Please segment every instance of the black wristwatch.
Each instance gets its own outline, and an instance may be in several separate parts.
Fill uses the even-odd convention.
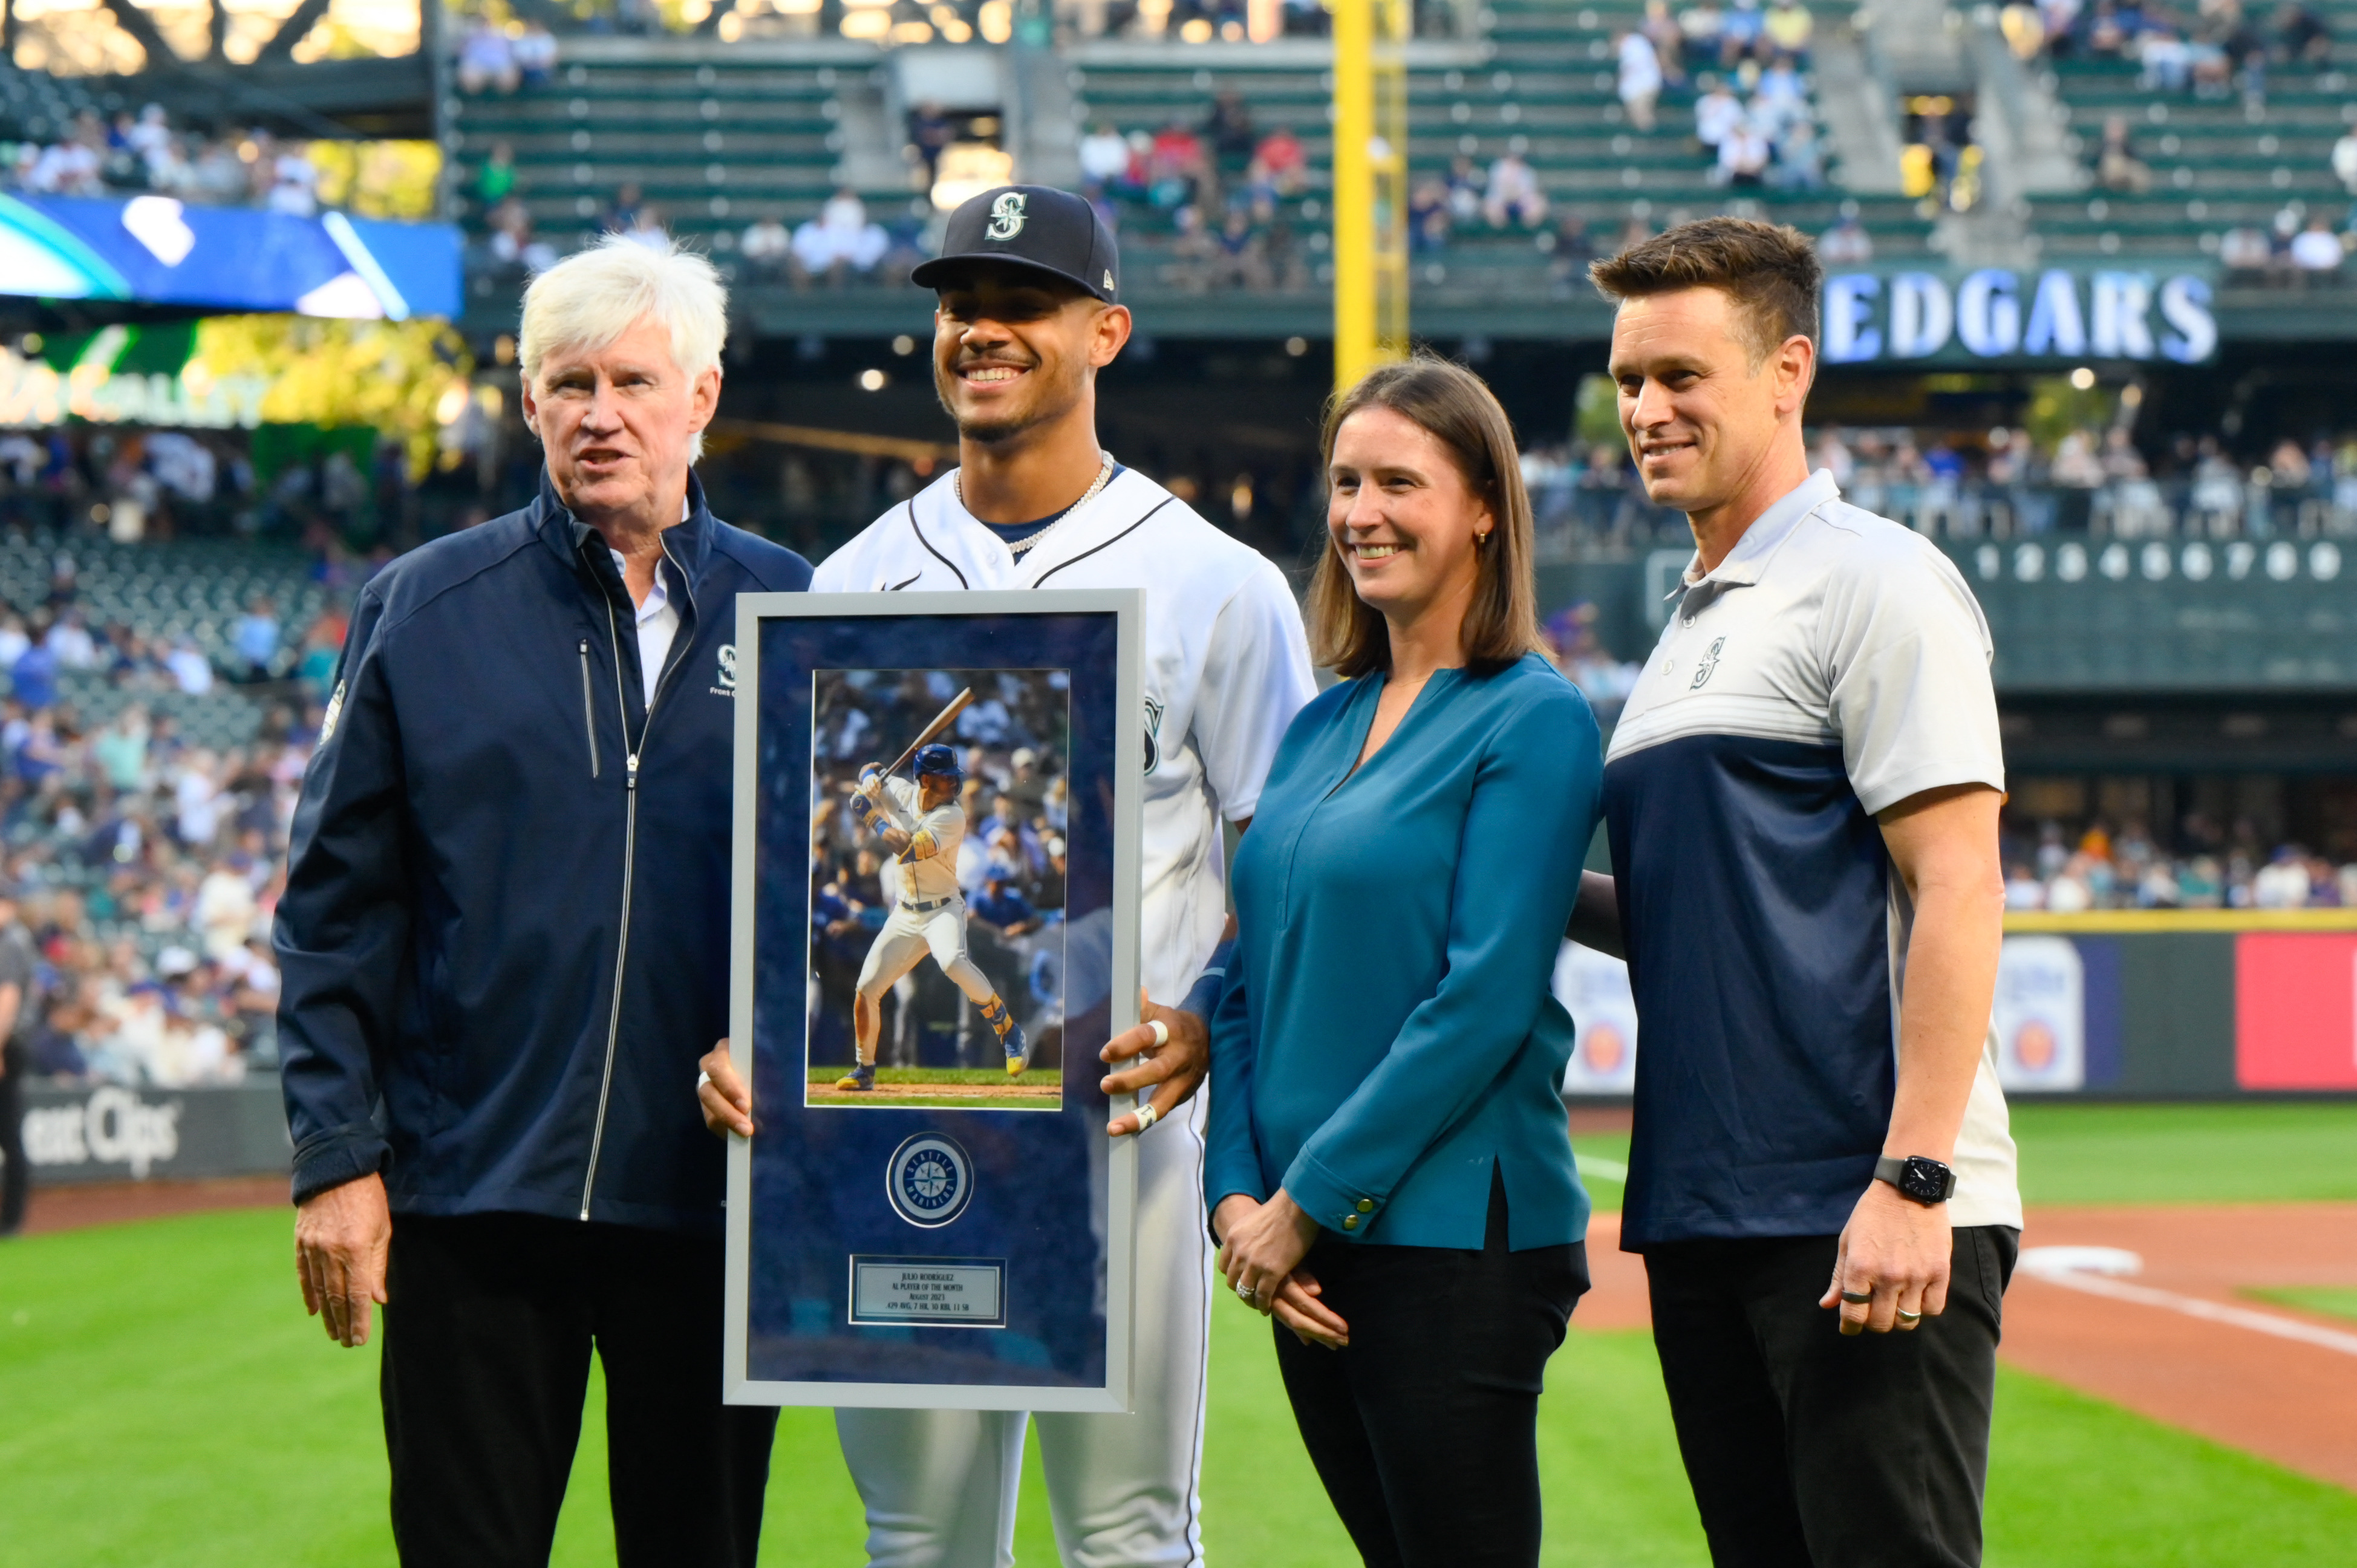
[[[1885,1156],[1878,1158],[1874,1172],[1875,1179],[1889,1183],[1904,1197],[1927,1208],[1949,1201],[1955,1188],[1955,1173],[1945,1164],[1922,1156],[1898,1157]]]

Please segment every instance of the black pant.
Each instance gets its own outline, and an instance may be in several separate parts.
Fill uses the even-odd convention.
[[[11,1234],[21,1228],[25,1217],[30,1187],[30,1171],[22,1139],[25,1082],[29,1071],[29,1053],[13,1041],[0,1047],[0,1066],[5,1066],[5,1073],[0,1073],[0,1161],[5,1161],[5,1172],[0,1172],[0,1235]]]
[[[1680,1242],[1645,1251],[1654,1334],[1683,1456],[1717,1568],[1970,1568],[1982,1559],[1982,1506],[2003,1295],[2018,1252],[2018,1232],[2007,1226],[1957,1229],[1945,1311],[1911,1331],[1842,1337],[1835,1311],[1817,1306],[1833,1273],[1836,1236]]]
[[[606,1372],[609,1488],[619,1568],[747,1568],[755,1561],[776,1411],[721,1404],[723,1251],[720,1243],[645,1230],[511,1215],[447,1218],[396,1216],[390,1258],[381,1391],[391,1466],[393,1530],[404,1568],[538,1568],[546,1563],[578,1437],[593,1344]]]
[[[1350,1243],[1323,1235],[1303,1265],[1322,1287],[1322,1299],[1350,1325],[1350,1345],[1340,1352],[1301,1343],[1281,1325],[1275,1329],[1279,1365],[1303,1439],[1333,1505],[1368,1568],[1528,1568],[1538,1560],[1542,1527],[1534,1420],[1545,1362],[1562,1342],[1572,1307],[1589,1284],[1584,1243],[1509,1252],[1503,1185],[1494,1175],[1484,1249],[1466,1250]]]

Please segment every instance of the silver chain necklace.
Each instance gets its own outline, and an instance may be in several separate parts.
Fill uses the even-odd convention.
[[[1101,468],[1094,481],[1078,499],[1060,512],[1042,529],[1023,540],[1007,542],[1006,547],[1017,559],[1043,540],[1065,521],[1083,508],[1102,491],[1112,478],[1116,461],[1108,451],[1102,455]],[[961,509],[965,508],[961,469],[952,474],[953,486]]]

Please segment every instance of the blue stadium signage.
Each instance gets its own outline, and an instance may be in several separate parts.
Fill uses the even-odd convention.
[[[2210,281],[2195,274],[2108,269],[2082,274],[2057,267],[2034,273],[1985,267],[1962,274],[1848,272],[1827,277],[1823,298],[1823,349],[1827,363],[1942,362],[2115,360],[2201,363],[2213,356],[2219,338]]]
[[[372,220],[329,210],[315,217],[194,205],[159,195],[104,199],[0,196],[0,295],[93,302],[145,302],[229,311],[286,312],[330,318],[381,319],[456,316],[461,307],[460,237],[454,224]]]

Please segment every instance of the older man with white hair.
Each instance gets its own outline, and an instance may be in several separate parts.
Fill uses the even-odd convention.
[[[806,587],[811,567],[797,555],[712,518],[692,468],[720,393],[726,291],[703,257],[612,239],[546,270],[526,291],[521,331],[522,408],[546,456],[541,494],[525,510],[420,548],[382,571],[361,592],[297,811],[274,934],[301,1291],[339,1344],[365,1344],[373,1305],[387,1304],[382,1383],[394,1534],[403,1563],[487,1568],[544,1563],[575,1454],[593,1346],[605,1371],[612,1513],[621,1568],[753,1563],[775,1413],[721,1403],[723,1162],[687,1091],[702,1052],[726,1030],[735,595]]]

